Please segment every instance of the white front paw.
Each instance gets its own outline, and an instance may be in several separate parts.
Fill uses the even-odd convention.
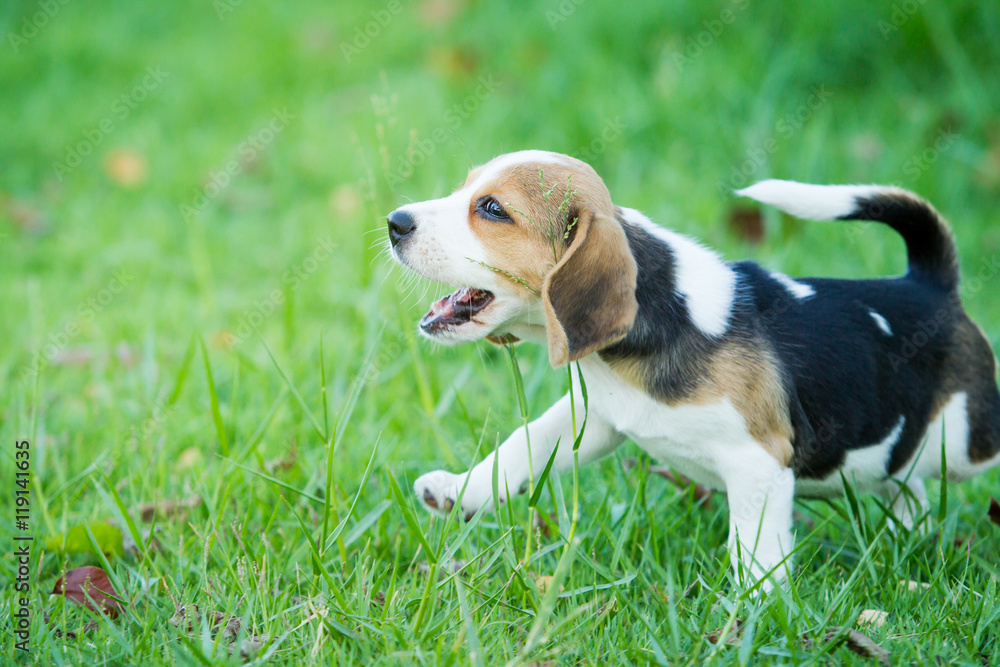
[[[486,501],[477,500],[477,490],[473,488],[473,479],[466,486],[465,482],[466,476],[453,474],[442,470],[438,470],[425,474],[418,478],[414,484],[414,490],[418,498],[425,508],[437,515],[446,517],[450,515],[460,494],[462,494],[462,504],[460,514],[465,520],[469,520]]]

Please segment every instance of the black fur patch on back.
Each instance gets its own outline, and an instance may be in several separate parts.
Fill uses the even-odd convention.
[[[795,279],[815,289],[815,295],[804,299],[795,298],[779,281],[753,262],[741,262],[734,265],[743,280],[752,287],[761,326],[776,351],[816,438],[807,447],[797,441],[793,469],[804,478],[824,478],[842,464],[847,451],[881,443],[905,417],[903,430],[893,449],[885,475],[896,471],[913,455],[926,429],[939,397],[956,316],[955,307],[943,292],[909,277],[881,280]],[[873,312],[887,320],[892,333],[883,332],[873,316]]]

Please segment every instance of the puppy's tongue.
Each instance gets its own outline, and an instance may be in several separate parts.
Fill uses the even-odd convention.
[[[420,327],[425,331],[430,333],[457,326],[473,321],[473,317],[487,307],[494,300],[494,295],[489,291],[473,288],[462,288],[444,297],[431,305],[430,309],[420,321]]]

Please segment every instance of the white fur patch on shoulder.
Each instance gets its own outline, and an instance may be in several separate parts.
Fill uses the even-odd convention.
[[[879,328],[887,335],[892,336],[893,332],[887,320],[880,314],[873,309],[869,309],[869,313],[876,323]]]
[[[771,277],[778,281],[784,287],[794,296],[800,300],[805,300],[815,295],[815,289],[809,285],[798,281],[780,272],[771,272]]]
[[[887,187],[874,185],[816,185],[776,179],[769,179],[735,192],[740,196],[744,196],[775,207],[801,218],[815,220],[829,220],[844,217],[857,211],[857,199],[888,192],[893,189]]]
[[[622,213],[627,221],[640,227],[665,242],[672,250],[676,264],[676,289],[684,298],[692,321],[704,334],[715,337],[720,336],[727,331],[736,292],[737,281],[735,272],[714,252],[690,238],[657,225],[640,212],[633,209],[621,208]]]

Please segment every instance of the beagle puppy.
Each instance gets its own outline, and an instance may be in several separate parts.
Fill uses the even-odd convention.
[[[893,186],[823,186],[768,179],[737,193],[803,218],[880,221],[895,230],[907,244],[908,272],[901,277],[871,280],[794,278],[747,261],[729,263],[692,239],[656,225],[637,210],[615,206],[603,181],[588,164],[561,154],[532,150],[503,155],[471,171],[459,190],[444,198],[401,206],[387,217],[391,254],[399,263],[423,277],[459,288],[433,304],[418,325],[423,336],[447,345],[486,338],[492,342],[529,341],[546,345],[553,368],[576,361],[588,390],[588,413],[578,452],[581,466],[609,454],[627,438],[696,482],[726,492],[730,511],[729,549],[736,574],[743,582],[785,579],[791,570],[793,496],[821,497],[842,493],[845,480],[858,490],[884,493],[896,521],[909,528],[927,513],[926,476],[964,480],[1000,463],[1000,407],[995,358],[983,333],[964,311],[959,294],[959,262],[949,226],[926,201]],[[498,449],[466,473],[431,472],[416,479],[415,493],[428,510],[447,515],[458,501],[466,518],[493,501],[493,469],[497,468],[500,501],[539,475],[551,458],[557,471],[573,468],[574,408],[580,425],[585,400],[578,386],[525,428],[518,428]]]

